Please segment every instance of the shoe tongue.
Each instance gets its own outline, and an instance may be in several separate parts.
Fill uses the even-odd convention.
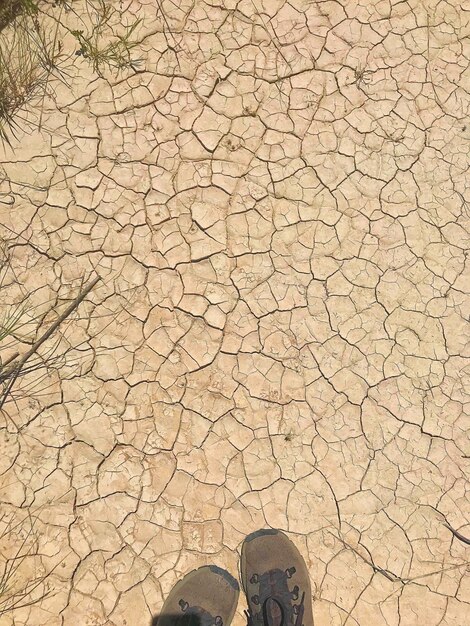
[[[287,626],[284,621],[284,611],[282,605],[276,600],[271,597],[266,600],[264,607],[265,626]]]

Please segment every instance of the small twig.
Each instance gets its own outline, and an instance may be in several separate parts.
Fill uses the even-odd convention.
[[[403,578],[394,574],[388,570],[383,569],[377,566],[370,560],[366,558],[355,548],[349,544],[340,537],[328,530],[327,532],[342,543],[344,547],[351,550],[374,570],[374,572],[382,574],[385,577],[392,582],[398,582],[404,585],[412,583],[421,579],[429,577],[434,575],[468,566],[470,562],[466,562],[444,568],[431,572],[410,578]],[[446,522],[442,522],[458,539],[467,544],[470,545],[470,539],[465,537],[456,531]]]
[[[19,372],[28,360],[39,348],[57,329],[60,325],[78,306],[99,281],[100,277],[98,276],[86,287],[82,290],[79,294],[59,317],[51,326],[32,346],[21,358],[19,361],[11,366],[5,371],[0,372],[0,382],[4,381]]]
[[[392,582],[401,582],[402,584],[406,584],[407,580],[400,577],[394,574],[388,570],[381,568],[377,566],[370,560],[365,557],[355,548],[349,544],[340,537],[336,535],[330,531],[328,531],[331,535],[342,543],[344,547],[351,550],[360,558],[372,568],[374,572],[379,573]]]
[[[23,586],[15,589],[15,575],[25,559],[39,556],[37,549],[37,536],[34,526],[37,519],[33,519],[30,512],[28,512],[30,526],[16,551],[13,557],[5,558],[3,554],[0,555],[4,561],[0,579],[0,617],[14,610],[33,605],[54,594],[54,591],[48,588],[48,580],[57,569],[71,553],[71,550],[46,573],[26,582]],[[6,527],[0,534],[1,540],[18,528],[22,530],[26,520],[21,520],[12,525],[11,522],[7,522]],[[32,537],[35,544],[27,548],[27,542]],[[37,598],[33,594],[42,587],[43,590]],[[0,516],[0,523],[3,522],[4,516]]]
[[[470,538],[468,538],[464,536],[457,531],[452,528],[447,522],[443,522],[443,525],[458,539],[462,542],[468,545],[470,545]]]

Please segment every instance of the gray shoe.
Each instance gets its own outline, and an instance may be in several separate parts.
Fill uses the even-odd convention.
[[[212,565],[202,567],[189,573],[174,586],[165,602],[160,615],[153,621],[154,626],[229,626],[233,618],[237,605],[239,594],[239,586],[236,580],[227,571]]]
[[[249,608],[247,614],[249,626],[313,626],[313,617],[309,576],[305,562],[295,545],[280,531],[272,529],[263,529],[255,532],[247,536],[242,546],[240,567],[242,584],[246,595]]]

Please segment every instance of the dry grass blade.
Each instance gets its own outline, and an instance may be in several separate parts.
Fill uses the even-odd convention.
[[[21,304],[10,307],[8,311],[4,315],[0,323],[0,342],[7,338],[12,336],[23,325],[22,318],[24,314],[27,310],[27,306],[25,304]]]
[[[90,20],[93,26],[87,33],[84,29],[70,31],[77,40],[80,46],[76,54],[85,58],[91,63],[95,72],[100,73],[103,66],[118,70],[129,67],[135,70],[139,63],[140,59],[133,59],[131,53],[139,42],[131,38],[143,19],[138,19],[132,24],[126,27],[123,35],[113,35],[113,20],[117,17],[121,18],[120,13],[104,0],[98,0],[98,2],[88,2],[87,7]],[[113,39],[104,46],[101,41],[110,37]]]
[[[12,518],[8,519],[6,515],[0,516],[0,527],[4,527],[0,533],[0,617],[5,614],[17,609],[36,603],[48,596],[51,592],[48,583],[48,579],[53,572],[55,568],[45,573],[39,572],[25,578],[21,569],[32,561],[38,566],[37,560],[39,556],[37,536],[35,530],[35,521],[29,513],[27,517],[13,523]]]
[[[0,393],[0,410],[2,409],[8,398],[16,381],[23,371],[27,362],[51,336],[55,334],[60,325],[64,322],[86,297],[99,281],[101,277],[97,277],[88,284],[59,316],[56,320],[39,338],[26,353],[13,359],[9,359],[9,363],[7,367],[3,366],[0,370],[0,384],[3,384],[3,388]]]
[[[4,28],[21,13],[36,14],[38,9],[37,6],[33,0],[0,0],[0,30]]]
[[[53,335],[60,325],[78,306],[99,281],[101,277],[96,277],[93,281],[86,286],[58,318],[48,329],[16,363],[14,363],[8,368],[0,372],[0,381],[4,381],[13,376],[18,369],[20,371],[30,357],[35,354],[41,345],[52,335]]]
[[[103,68],[118,70],[130,68],[136,71],[141,60],[132,57],[132,52],[139,42],[133,39],[136,30],[142,21],[138,19],[128,26],[122,26],[122,13],[105,0],[86,0],[88,16],[83,29],[71,29],[61,20],[62,10],[71,10],[66,0],[59,0],[52,6],[60,8],[60,16],[54,16],[31,0],[0,0],[0,140],[13,148],[12,139],[17,138],[21,127],[26,121],[19,113],[32,101],[45,97],[51,75],[53,71],[65,84],[64,69],[58,62],[62,57],[62,46],[60,36],[68,31],[74,36],[80,46],[76,53],[89,61],[96,73],[101,74]],[[41,126],[41,122],[32,124]],[[120,33],[115,35],[115,28]]]
[[[9,18],[7,25],[0,32],[0,139],[11,145],[11,137],[14,137],[20,126],[19,112],[30,102],[35,98],[45,92],[52,69],[56,67],[61,51],[61,45],[54,33],[49,38],[38,16],[36,5],[30,0],[20,0],[23,10]]]
[[[443,525],[458,539],[463,543],[470,545],[470,538],[463,535],[450,526],[447,522],[443,522]]]

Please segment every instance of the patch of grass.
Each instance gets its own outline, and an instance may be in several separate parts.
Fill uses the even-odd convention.
[[[2,513],[0,517],[0,617],[12,611],[38,602],[51,593],[47,580],[52,572],[33,574],[25,577],[22,570],[26,567],[31,571],[31,561],[36,561],[38,557],[38,542],[34,526],[34,520],[29,515],[24,519],[19,521]]]
[[[61,45],[57,35],[57,31],[47,35],[36,5],[30,0],[21,0],[22,9],[17,14],[11,13],[18,10],[17,5],[11,2],[12,7],[7,25],[0,31],[0,139],[11,145],[10,137],[14,137],[21,121],[19,114],[26,104],[38,96],[45,93],[50,76],[56,67],[61,53]]]
[[[56,356],[54,345],[48,347],[48,340],[52,338],[54,343],[65,337],[59,328],[76,313],[79,306],[87,297],[100,279],[96,277],[87,284],[83,282],[74,298],[68,297],[68,303],[58,304],[56,298],[50,303],[41,299],[39,306],[31,304],[33,294],[18,283],[12,259],[11,246],[0,238],[0,416],[4,421],[0,427],[12,436],[22,437],[22,426],[17,425],[9,411],[4,410],[6,403],[11,401],[18,411],[17,401],[33,405],[41,395],[47,395],[48,380],[44,381],[43,371],[49,376],[53,369],[75,365],[64,360],[72,346]],[[15,611],[38,603],[54,594],[53,573],[68,557],[71,552],[66,554],[56,563],[51,565],[51,559],[42,553],[39,527],[40,519],[30,505],[23,507],[16,507],[3,503],[0,510],[0,624],[8,615],[9,623],[17,622],[12,618]],[[32,373],[28,385],[17,385],[22,377]],[[24,328],[33,325],[33,332],[23,333]],[[13,386],[19,386],[18,393],[13,397]],[[9,427],[10,421],[15,428],[14,435]],[[79,361],[80,355],[74,361]],[[80,351],[80,344],[76,348]]]
[[[54,364],[57,358],[50,354],[46,354],[43,360],[39,355],[40,349],[51,337],[55,337],[61,324],[70,317],[99,281],[100,277],[97,277],[80,290],[78,294],[66,308],[61,313],[55,312],[56,319],[46,329],[32,344],[30,348],[20,354],[19,341],[13,341],[13,347],[9,345],[9,351],[14,350],[5,360],[0,360],[0,411],[9,397],[18,378],[27,373],[34,372]],[[23,314],[25,310],[23,305],[13,306],[13,312],[9,309],[4,316],[6,322],[0,330],[4,338],[11,337],[16,340],[15,333],[24,325]]]
[[[64,12],[72,11],[70,0],[56,0],[52,5],[53,9],[41,7],[33,0],[0,0],[0,140],[11,145],[11,139],[24,121],[21,117],[21,111],[34,100],[45,96],[51,75],[62,76],[60,68],[63,54],[61,40],[62,35],[70,33],[78,43],[77,56],[81,56],[90,62],[94,71],[100,75],[105,68],[118,71],[128,67],[136,71],[141,60],[133,57],[134,50],[139,42],[133,38],[142,20],[138,19],[127,25],[123,24],[123,13],[106,0],[85,0],[86,14],[82,17],[73,11],[82,28],[73,29],[66,25],[62,17]],[[54,9],[58,9],[60,14],[54,14]]]
[[[27,305],[24,302],[16,305],[4,305],[0,307],[0,344],[5,340],[13,336],[18,329],[22,326],[22,318],[27,309]],[[5,243],[4,245],[0,239],[0,302],[2,299],[2,290],[9,264],[9,256]]]
[[[4,312],[3,319],[0,319],[0,342],[9,337],[13,336],[15,333],[23,324],[22,320],[23,316],[27,309],[26,304],[20,304],[9,307],[7,311]]]
[[[139,42],[132,39],[132,35],[143,19],[136,19],[132,24],[125,27],[125,32],[120,35],[113,35],[113,22],[117,16],[121,21],[122,15],[105,0],[87,0],[87,9],[92,25],[91,30],[70,30],[71,34],[75,37],[80,46],[76,52],[77,56],[82,56],[91,63],[94,71],[100,74],[103,67],[120,70],[129,67],[136,70],[140,60],[132,58],[132,52]],[[111,37],[110,41],[103,45],[103,41]]]
[[[32,13],[37,12],[37,7],[33,1],[34,0],[0,0],[0,30],[2,29],[10,22],[21,13]]]

